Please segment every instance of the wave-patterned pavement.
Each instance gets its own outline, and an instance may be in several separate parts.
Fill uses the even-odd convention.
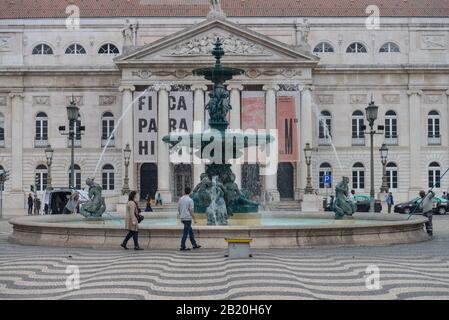
[[[209,299],[449,299],[449,257],[432,253],[427,255],[410,252],[399,255],[391,251],[380,254],[371,254],[377,249],[295,250],[256,250],[253,258],[233,260],[224,257],[225,250],[204,250],[188,252],[154,250],[138,252],[133,251],[50,248],[23,246],[8,244],[3,234],[0,238],[0,299]],[[78,266],[80,274],[80,289],[70,290],[66,287],[67,266]],[[370,290],[366,286],[367,268],[370,264],[377,266],[380,272],[380,288]]]

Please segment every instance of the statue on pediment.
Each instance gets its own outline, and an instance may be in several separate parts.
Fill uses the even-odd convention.
[[[132,23],[130,19],[126,19],[125,24],[122,30],[122,34],[124,41],[124,47],[136,46],[137,44],[137,35],[138,23],[137,21],[133,22]]]
[[[225,19],[226,17],[226,16],[221,7],[221,5],[220,0],[210,0],[210,11],[207,17],[210,19]]]

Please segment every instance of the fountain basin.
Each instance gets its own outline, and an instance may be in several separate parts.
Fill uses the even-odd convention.
[[[200,224],[194,225],[195,237],[204,248],[226,249],[225,238],[252,238],[252,248],[299,248],[323,246],[364,246],[412,243],[430,239],[424,230],[425,217],[415,215],[408,221],[404,215],[357,213],[352,220],[334,220],[332,213],[262,212],[263,213],[241,216],[237,214],[231,220],[229,226],[205,226],[205,217],[198,218]],[[118,248],[126,233],[121,220],[108,218],[100,222],[91,222],[83,220],[79,215],[55,216],[24,217],[12,219],[13,232],[9,239],[10,242],[27,245],[92,248]],[[140,245],[147,249],[175,249],[179,247],[183,228],[176,219],[176,214],[168,212],[156,214],[152,213],[145,214],[146,218],[140,227],[139,236]]]

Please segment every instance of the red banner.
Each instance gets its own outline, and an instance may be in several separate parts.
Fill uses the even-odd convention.
[[[254,130],[255,135],[259,129],[265,129],[265,91],[242,91],[241,112],[241,122],[243,131],[248,130]],[[266,157],[265,152],[262,152],[259,148],[255,147],[252,147],[245,149],[245,162],[250,163],[256,163],[261,161],[263,162]]]
[[[295,93],[284,92],[286,93],[279,93],[277,100],[277,118],[278,140],[279,162],[291,162],[298,161],[298,127],[297,129],[298,121],[296,109],[299,98]]]

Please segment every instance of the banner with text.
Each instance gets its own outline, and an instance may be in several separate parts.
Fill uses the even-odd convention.
[[[178,130],[184,131],[193,132],[193,110],[194,106],[193,99],[193,91],[171,91],[169,97],[169,130],[170,132]]]
[[[157,115],[157,93],[150,91],[139,97],[143,92],[134,92],[134,99],[138,98],[134,104],[134,161],[137,163],[142,163],[146,162],[153,163],[157,163],[157,144],[158,138]]]
[[[263,130],[266,128],[265,121],[265,91],[242,91],[241,108],[241,126],[243,131],[252,130],[255,134],[259,130]],[[260,162],[260,161],[264,162],[266,157],[265,152],[262,152],[260,148],[255,147],[251,147],[245,150],[245,162],[251,163]]]
[[[277,120],[278,138],[279,162],[290,162],[299,161],[298,154],[298,129],[299,119],[298,119],[300,103],[300,96],[299,92],[294,92],[284,91],[277,94]]]

